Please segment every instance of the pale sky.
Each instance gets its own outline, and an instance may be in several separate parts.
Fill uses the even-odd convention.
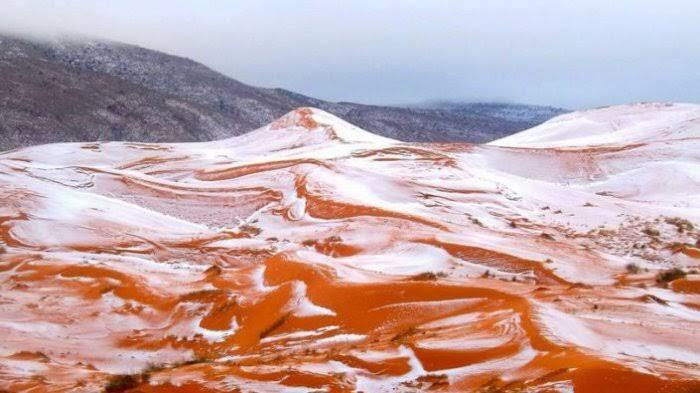
[[[57,1],[3,0],[0,6],[0,30],[40,35],[75,33],[122,41],[191,58],[245,83],[267,87],[280,87],[323,99],[385,104],[411,103],[434,99],[506,101],[579,108],[640,101],[700,102],[700,0],[523,0],[321,1],[202,1],[70,0]]]

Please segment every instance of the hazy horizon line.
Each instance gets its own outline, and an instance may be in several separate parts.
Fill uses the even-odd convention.
[[[439,97],[410,101],[399,102],[391,101],[380,103],[369,103],[344,99],[336,100],[318,97],[312,93],[302,92],[283,86],[267,86],[242,80],[198,59],[143,45],[98,35],[67,31],[43,32],[31,32],[6,29],[0,26],[0,36],[7,36],[18,39],[40,43],[55,44],[62,42],[73,42],[78,44],[92,42],[130,46],[161,53],[194,62],[206,67],[226,77],[256,88],[269,89],[280,89],[312,98],[334,103],[344,103],[374,106],[415,108],[423,108],[432,104],[458,104],[467,105],[471,104],[494,105],[518,105],[543,108],[550,108],[572,112],[598,109],[621,105],[631,105],[652,103],[697,104],[697,102],[683,101],[656,101],[642,100],[611,103],[602,105],[571,108],[563,105],[534,103],[509,99],[508,98],[498,99],[486,98],[482,99],[449,97]]]

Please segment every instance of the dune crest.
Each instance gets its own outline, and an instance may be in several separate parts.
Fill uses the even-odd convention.
[[[687,104],[644,104],[600,109],[564,115],[535,128],[486,145],[405,143],[371,134],[316,108],[300,108],[251,133],[215,142],[168,144],[114,142],[43,145],[0,154],[0,337],[0,390],[94,392],[105,388],[118,375],[141,392],[296,391],[549,391],[614,392],[619,390],[692,392],[700,389],[700,133],[700,106]]]

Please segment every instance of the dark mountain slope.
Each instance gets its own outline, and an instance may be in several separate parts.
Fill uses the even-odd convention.
[[[121,43],[90,40],[32,41],[16,37],[0,36],[0,150],[42,143],[103,140],[127,140],[153,142],[200,141],[229,137],[255,129],[297,107],[306,106],[319,107],[377,134],[408,141],[453,141],[484,142],[505,136],[540,123],[548,116],[527,115],[511,116],[493,113],[469,106],[439,106],[404,108],[330,102],[319,100],[285,90],[253,87],[227,77],[191,60]],[[544,112],[553,116],[564,112],[560,109],[523,106],[532,109],[534,114]]]

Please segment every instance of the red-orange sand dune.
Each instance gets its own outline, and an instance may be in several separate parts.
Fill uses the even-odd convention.
[[[122,143],[60,144],[0,153],[0,391],[17,392],[402,392],[425,391],[494,392],[700,392],[700,253],[696,244],[700,231],[700,110],[697,106],[648,104],[601,109],[562,116],[532,130],[485,146],[410,144],[375,136],[316,109],[302,108],[248,135],[213,143],[158,145]]]

